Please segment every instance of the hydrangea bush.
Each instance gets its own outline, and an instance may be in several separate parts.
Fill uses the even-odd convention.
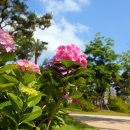
[[[15,43],[13,39],[9,34],[10,33],[5,32],[4,30],[0,29],[0,47],[1,51],[11,52],[14,51],[15,46],[14,42]]]
[[[86,68],[85,68],[87,64],[86,57],[76,45],[72,44],[58,47],[55,56],[49,61],[39,68],[40,67],[32,62],[25,59],[22,59],[11,64],[7,64],[8,61],[15,58],[14,51],[15,43],[11,36],[7,33],[0,29],[0,60],[2,64],[0,64],[0,129],[5,130],[18,130],[23,129],[30,130],[34,129],[37,130],[42,130],[40,129],[48,130],[53,128],[64,124],[64,120],[63,118],[64,112],[61,111],[61,108],[63,108],[63,101],[66,93],[70,93],[69,96],[71,98],[78,98],[82,96],[82,93],[77,91],[80,85],[75,82],[80,79],[86,72]]]

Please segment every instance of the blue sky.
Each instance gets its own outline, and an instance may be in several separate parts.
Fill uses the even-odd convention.
[[[112,38],[114,41],[114,50],[118,53],[122,54],[121,53],[126,51],[126,50],[130,49],[130,0],[28,0],[28,2],[29,10],[34,11],[39,15],[41,15],[47,12],[51,12],[53,15],[53,19],[52,26],[46,30],[44,32],[38,29],[37,30],[34,35],[35,38],[38,38],[49,43],[47,52],[43,52],[43,54],[40,58],[46,57],[48,58],[53,55],[56,48],[60,45],[65,44],[69,44],[73,43],[80,47],[83,51],[85,49],[85,45],[89,43],[92,39],[93,40],[96,32],[100,32],[103,36]]]

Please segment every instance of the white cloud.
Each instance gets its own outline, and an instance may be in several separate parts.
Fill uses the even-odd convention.
[[[47,29],[43,31],[39,29],[38,28],[34,34],[34,36],[36,39],[40,39],[41,41],[45,41],[49,43],[47,51],[43,51],[43,52],[39,59],[39,62],[43,61],[43,59],[47,58],[51,58],[54,54],[57,47],[61,45],[71,44],[75,44],[78,46],[84,51],[85,47],[85,45],[79,34],[84,33],[88,33],[89,29],[88,27],[80,23],[80,21],[77,23],[73,24],[67,21],[67,14],[63,19],[63,14],[66,13],[68,14],[72,12],[72,13],[76,13],[82,11],[83,9],[83,7],[87,6],[90,4],[90,0],[38,0],[41,1],[43,3],[43,7],[46,12],[52,12],[53,17],[53,21],[52,26]],[[55,16],[56,14],[56,18]]]
[[[77,12],[81,11],[83,6],[88,5],[90,4],[90,0],[40,0],[45,6],[46,11],[48,12],[52,12],[54,14],[59,14],[69,12]]]
[[[88,32],[88,27],[84,25],[80,24],[76,24],[74,25],[70,23],[66,20],[63,17],[60,22],[58,24],[54,22],[53,21],[53,25],[49,28],[48,29],[43,31],[39,29],[38,28],[34,34],[34,36],[36,39],[40,39],[41,41],[45,41],[49,43],[48,48],[48,50],[45,54],[45,50],[41,57],[43,57],[47,54],[48,56],[52,56],[54,53],[56,49],[59,45],[74,44],[75,44],[81,48],[81,50],[83,50],[85,46],[84,42],[78,37],[78,35],[79,33]]]

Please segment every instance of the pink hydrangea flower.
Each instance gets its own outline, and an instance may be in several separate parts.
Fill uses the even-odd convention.
[[[62,60],[71,60],[77,63],[81,63],[82,67],[86,67],[87,63],[86,57],[87,58],[85,54],[81,52],[80,48],[73,44],[69,44],[71,45],[62,45],[57,48],[56,54],[53,59],[55,63],[56,62],[60,62]]]
[[[0,50],[8,52],[12,52],[14,49],[15,48],[15,44],[13,43],[15,43],[13,39],[9,34],[10,33],[5,32],[4,30],[0,29]]]
[[[17,65],[21,72],[26,72],[26,71],[30,72],[34,72],[40,74],[41,74],[39,66],[30,61],[29,61],[25,59],[21,60],[20,60],[14,63]]]

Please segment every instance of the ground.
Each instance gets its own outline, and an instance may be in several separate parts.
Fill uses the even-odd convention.
[[[130,130],[130,117],[124,116],[111,116],[95,115],[79,114],[73,114],[71,113],[70,115],[78,119],[87,124],[91,126],[93,126],[99,129],[100,130]]]

